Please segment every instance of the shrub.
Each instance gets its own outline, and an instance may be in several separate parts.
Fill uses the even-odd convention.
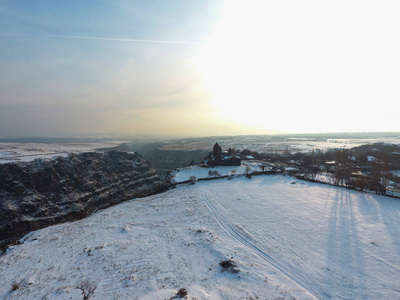
[[[218,264],[221,266],[223,272],[226,271],[230,273],[239,273],[240,271],[237,267],[237,266],[233,260],[224,260],[226,261],[222,261]]]
[[[23,286],[27,284],[27,283],[26,279],[22,279],[21,281],[14,281],[12,284],[11,288],[11,292],[18,290],[22,288],[23,288]]]
[[[245,169],[245,173],[244,171],[245,175],[249,175],[251,172],[251,168],[248,164]]]
[[[178,290],[177,295],[176,293],[177,298],[182,298],[187,296],[188,294],[187,290],[185,289],[187,288],[182,288]]]
[[[197,177],[195,176],[191,176],[190,175],[189,180],[191,184],[195,184],[197,181]]]
[[[182,288],[178,290],[175,296],[171,297],[170,300],[184,298],[188,295],[188,293],[186,289],[187,288]]]
[[[208,175],[209,177],[216,176],[214,177],[221,176],[219,172],[215,170],[211,170],[208,172]]]
[[[83,295],[83,300],[88,300],[94,293],[98,285],[88,280],[83,280],[82,282],[78,283],[79,284],[75,287],[80,290],[82,290],[81,291]]]
[[[153,184],[153,192],[155,193],[159,193],[164,187],[161,181],[155,181]]]
[[[170,175],[166,178],[166,182],[167,186],[170,186],[175,187],[177,183],[175,177],[175,175]]]
[[[20,284],[16,282],[15,281],[12,285],[12,287],[11,291],[15,291],[19,289],[20,288]]]

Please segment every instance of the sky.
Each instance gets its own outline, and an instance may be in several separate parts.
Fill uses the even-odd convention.
[[[0,136],[67,136],[100,135],[178,137],[284,133],[359,132],[400,131],[400,1],[341,1],[194,0],[186,1],[168,0],[140,1],[132,0],[98,1],[24,0],[0,0]]]

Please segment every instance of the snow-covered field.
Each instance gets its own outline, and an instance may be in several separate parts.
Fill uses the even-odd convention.
[[[0,143],[0,164],[4,163],[20,161],[32,161],[37,158],[48,159],[52,159],[56,157],[65,157],[72,153],[77,153],[93,151],[100,148],[109,148],[118,146],[121,142],[110,141],[110,142],[79,143],[8,143]]]
[[[133,200],[98,212],[87,219],[46,228],[28,235],[22,245],[15,246],[0,258],[0,299],[83,299],[76,285],[86,279],[98,284],[93,299],[171,299],[180,288],[186,288],[190,299],[400,299],[400,201],[392,198],[361,193],[331,186],[299,181],[288,176],[270,175],[247,178],[224,179],[180,186],[163,194]],[[236,262],[239,273],[223,272],[218,262],[230,259]]]
[[[213,168],[209,167],[205,167],[191,166],[183,168],[180,168],[171,173],[176,183],[184,182],[189,180],[191,176],[195,176],[198,179],[234,175],[242,175],[246,173],[247,166],[249,168],[248,171],[249,173],[258,171],[262,171],[261,165],[265,165],[264,170],[268,171],[272,170],[272,166],[262,162],[252,161],[245,161],[247,162],[242,162],[241,166],[217,166]],[[217,176],[208,174],[210,171],[219,173]]]
[[[351,148],[366,144],[381,143],[400,144],[399,134],[382,134],[370,133],[368,134],[355,134],[351,135],[331,134],[307,135],[296,135],[292,136],[282,135],[246,136],[208,137],[183,139],[166,141],[162,142],[162,149],[167,150],[197,150],[201,149],[206,150],[212,149],[212,146],[217,142],[225,149],[232,148],[241,149],[250,149],[253,151],[269,153],[282,153],[289,149],[292,153],[299,152],[307,152],[318,149],[325,151],[331,149]]]

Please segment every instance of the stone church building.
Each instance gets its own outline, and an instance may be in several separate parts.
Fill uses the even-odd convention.
[[[213,150],[205,159],[206,164],[207,164],[212,167],[219,166],[240,166],[241,164],[241,159],[239,156],[235,156],[232,152],[231,148],[230,147],[228,151],[222,151],[222,148],[216,143],[213,148]]]

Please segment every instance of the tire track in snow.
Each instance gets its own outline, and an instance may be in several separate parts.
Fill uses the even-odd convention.
[[[270,265],[271,265],[278,271],[286,276],[306,291],[312,296],[317,299],[323,299],[318,292],[309,288],[313,285],[307,282],[306,278],[302,277],[295,273],[292,273],[288,268],[271,256],[257,246],[253,243],[241,235],[231,224],[229,220],[221,211],[217,209],[211,201],[207,198],[206,194],[202,194],[201,196],[205,204],[209,210],[214,216],[221,227],[230,235],[237,241],[252,251],[258,256]]]
[[[148,257],[149,258],[131,259],[127,258],[120,261],[110,261],[110,263],[104,266],[103,273],[104,271],[104,277],[100,281],[98,287],[102,294],[106,297],[113,295],[123,287],[128,288],[132,288],[142,282],[146,282],[150,286],[157,287],[157,279],[155,276],[161,271],[156,266],[152,265],[154,258]]]

